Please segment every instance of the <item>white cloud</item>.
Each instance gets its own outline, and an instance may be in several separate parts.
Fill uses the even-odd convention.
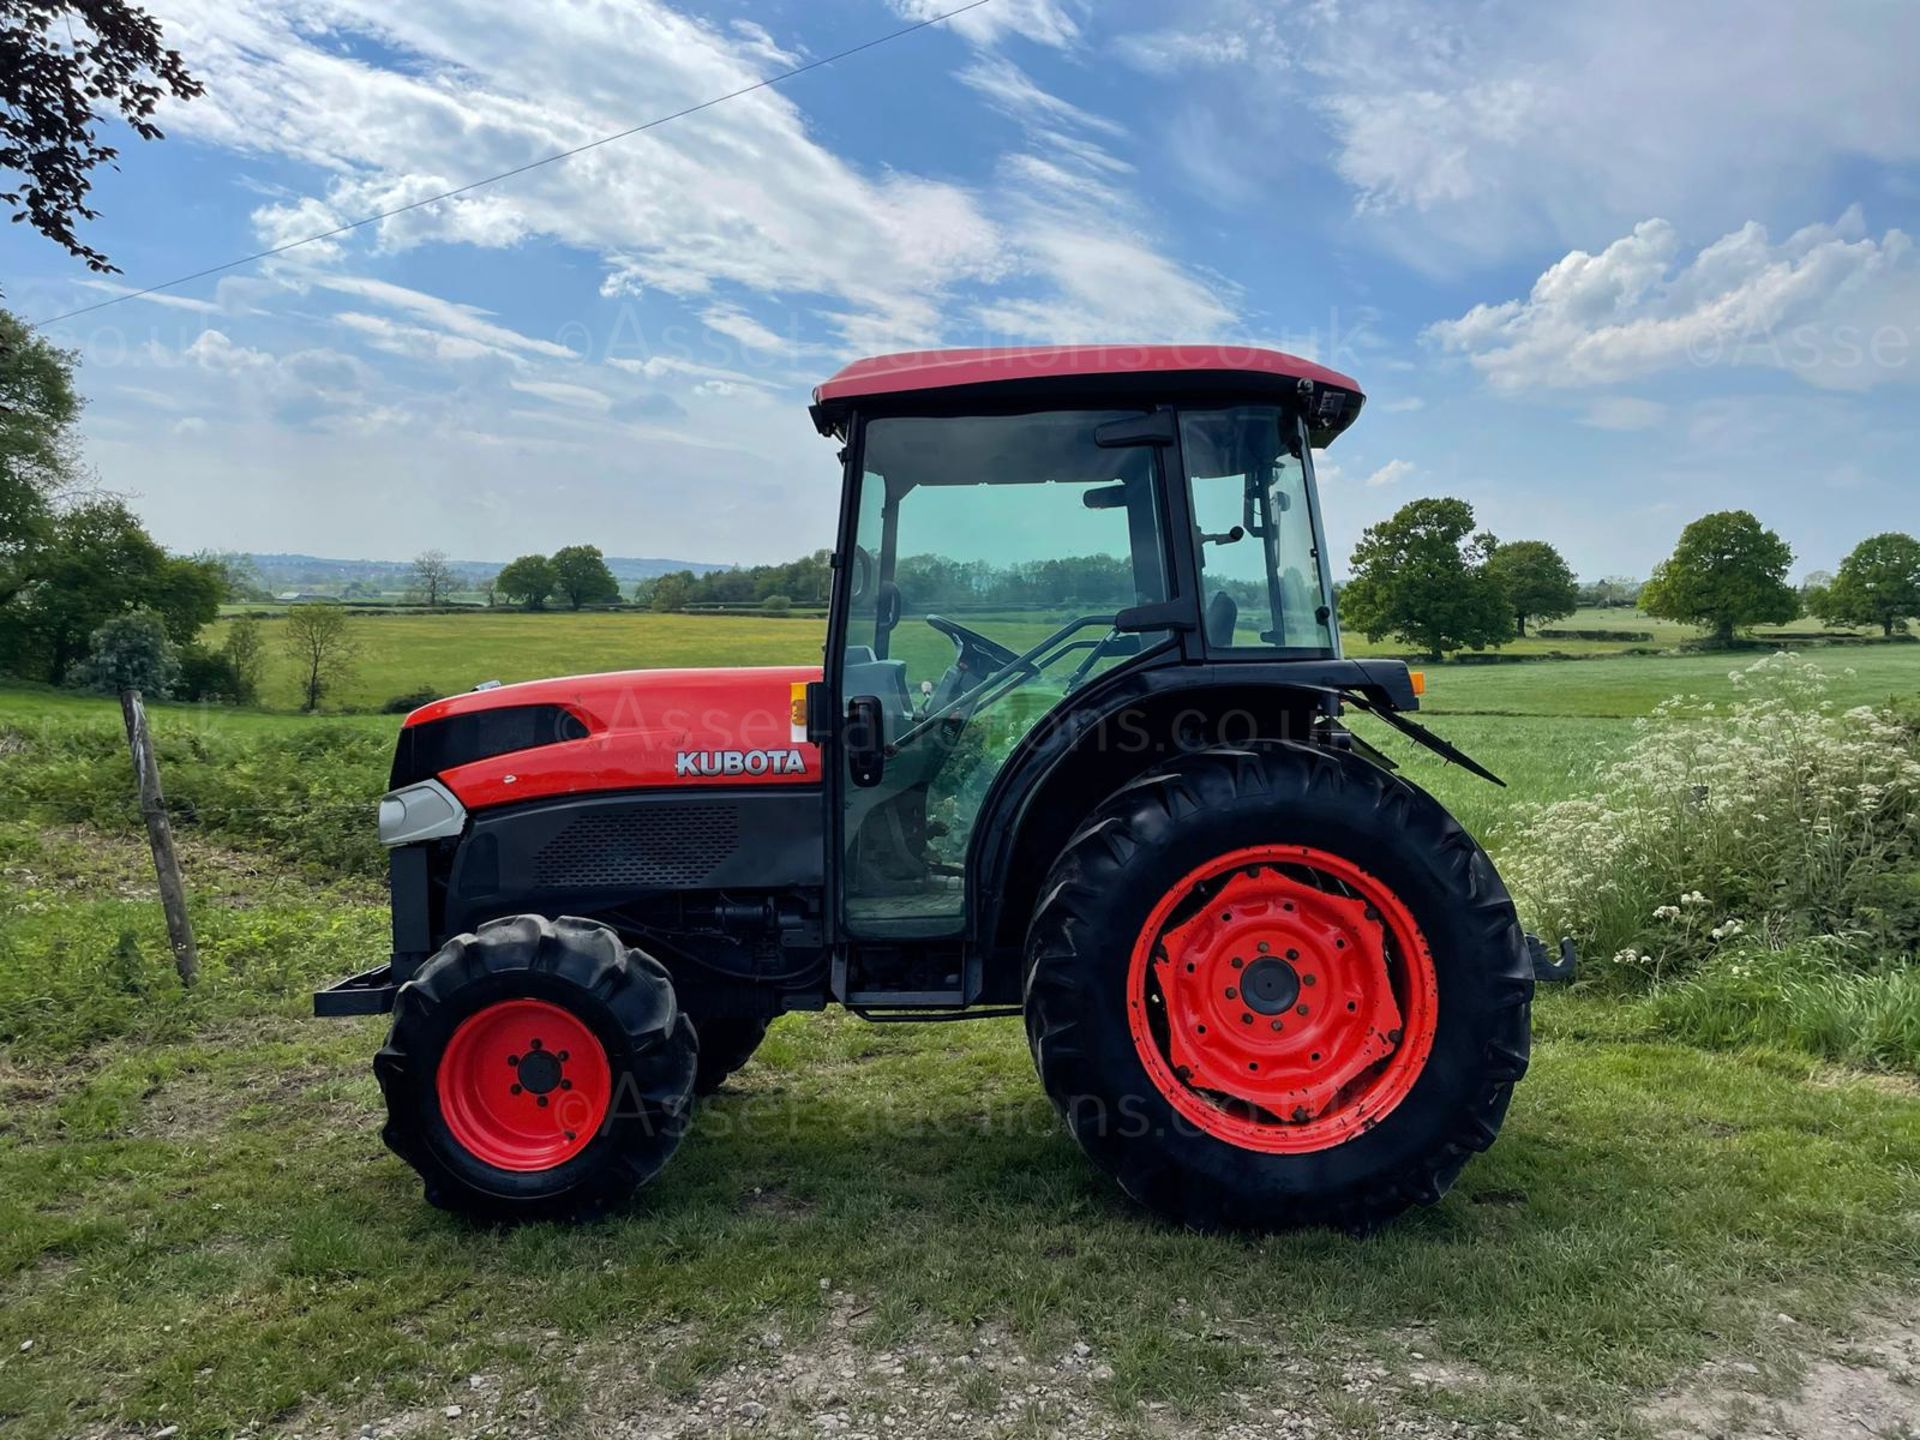
[[[204,369],[225,374],[235,374],[272,368],[275,359],[266,352],[237,344],[221,330],[207,329],[202,332],[181,351],[184,358]]]
[[[1595,399],[1587,406],[1581,422],[1595,428],[1620,431],[1633,431],[1653,428],[1667,419],[1668,407],[1658,402],[1631,396],[1603,396]]]
[[[1445,273],[1543,246],[1571,246],[1660,213],[1692,233],[1720,233],[1755,215],[1778,222],[1783,199],[1857,183],[1858,166],[1899,167],[1920,163],[1920,87],[1912,83],[1911,56],[1920,52],[1920,7],[1845,0],[1810,11],[1788,0],[1653,0],[1544,4],[1518,0],[1440,7],[1423,0],[1374,0],[1289,6],[1279,18],[1269,0],[1185,0],[1172,27],[1112,42],[1119,59],[1161,76],[1196,71],[1168,101],[1174,129],[1210,136],[1210,146],[1170,148],[1169,159],[1192,170],[1196,189],[1220,201],[1254,202],[1304,161],[1324,163],[1349,186],[1360,231],[1411,265]],[[1213,177],[1238,173],[1237,195]]]
[[[1112,47],[1123,60],[1135,68],[1152,73],[1172,74],[1189,70],[1215,70],[1254,62],[1267,71],[1287,65],[1288,57],[1279,22],[1270,15],[1254,14],[1242,17],[1235,23],[1221,23],[1193,30],[1176,28],[1118,36]]]
[[[978,44],[990,45],[1009,35],[1052,48],[1071,48],[1081,37],[1080,16],[1086,12],[1085,0],[994,0],[944,22],[944,27]],[[909,20],[927,20],[959,8],[955,0],[890,0],[893,10]]]
[[[1750,222],[1683,260],[1678,232],[1666,220],[1646,220],[1597,255],[1575,250],[1542,273],[1526,299],[1479,305],[1457,319],[1435,323],[1425,334],[1443,350],[1463,355],[1496,389],[1597,386],[1629,381],[1680,368],[1759,366],[1787,371],[1824,388],[1863,388],[1920,373],[1913,342],[1920,333],[1920,275],[1909,236],[1895,229],[1874,240],[1856,208],[1831,225],[1809,225],[1775,245],[1765,227]]]
[[[511,388],[570,408],[605,413],[613,408],[613,400],[607,393],[591,387],[570,382],[514,379],[510,382]]]
[[[419,290],[368,277],[311,272],[299,276],[299,282],[381,304],[419,317],[429,330],[464,339],[494,352],[572,359],[575,353],[557,342],[527,336],[493,321],[490,312],[479,307],[457,303]]]
[[[222,307],[218,302],[165,292],[141,293],[134,287],[115,282],[98,279],[84,279],[76,282],[85,288],[103,293],[109,296],[126,298],[163,307],[201,313],[219,313]]]
[[[1375,470],[1365,478],[1364,483],[1368,488],[1379,488],[1397,484],[1414,473],[1417,467],[1412,462],[1402,459],[1392,459]]]
[[[170,40],[192,55],[207,95],[164,116],[169,130],[242,152],[283,154],[335,175],[323,197],[265,205],[255,216],[263,240],[273,244],[524,163],[749,84],[788,57],[758,26],[720,30],[651,0],[619,5],[514,5],[502,0],[455,0],[429,7],[395,7],[372,0],[329,0],[319,20],[310,4],[273,0],[241,8],[219,0],[172,0],[166,18]],[[731,285],[764,295],[827,296],[851,324],[874,318],[934,339],[948,288],[992,273],[1003,243],[977,198],[957,185],[898,174],[868,176],[815,141],[797,105],[780,92],[758,91],[678,122],[369,227],[377,244],[395,250],[435,241],[503,248],[538,236],[608,257],[622,284],[693,296]],[[385,67],[365,57],[375,49],[394,56]]]
[[[1417,412],[1425,407],[1425,400],[1418,396],[1405,396],[1385,402],[1381,407],[1386,413],[1406,413]]]
[[[1001,56],[985,56],[958,73],[961,82],[984,96],[997,108],[1023,122],[1077,127],[1114,137],[1125,135],[1125,128],[1109,118],[1094,114],[1043,89],[1016,65]]]

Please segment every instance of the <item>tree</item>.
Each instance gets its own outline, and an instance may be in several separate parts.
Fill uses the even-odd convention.
[[[1855,625],[1878,624],[1889,638],[1912,617],[1920,616],[1920,541],[1902,532],[1885,532],[1862,541],[1843,561],[1818,611],[1822,618],[1835,623]]]
[[[1799,597],[1785,579],[1793,558],[1791,548],[1774,532],[1762,526],[1749,511],[1715,511],[1686,526],[1671,557],[1658,566],[1642,591],[1640,606],[1650,616],[1709,627],[1716,645],[1731,644],[1736,631],[1760,622],[1781,623],[1794,619],[1799,612]]]
[[[517,558],[504,567],[495,579],[501,595],[531,611],[543,609],[555,586],[555,575],[550,561],[543,555],[529,554]]]
[[[104,254],[76,238],[74,222],[97,218],[86,202],[94,166],[116,160],[117,148],[101,143],[97,132],[114,110],[139,139],[154,140],[163,134],[150,118],[164,93],[184,102],[203,93],[177,52],[163,47],[160,26],[144,11],[121,0],[0,0],[0,168],[21,176],[25,183],[0,193],[15,214],[99,273],[118,273]]]
[[[89,653],[71,668],[65,680],[70,685],[116,696],[127,690],[138,690],[149,698],[167,698],[181,679],[180,655],[160,617],[148,610],[136,610],[108,619],[91,635]]]
[[[1832,586],[1835,578],[1831,572],[1817,569],[1804,577],[1798,589],[1800,609],[1802,614],[1815,617],[1828,624],[1844,623],[1835,619],[1831,595]]]
[[[598,548],[591,545],[576,545],[562,548],[553,555],[550,562],[554,578],[554,588],[567,602],[571,610],[578,611],[585,605],[615,603],[620,599],[619,586]]]
[[[486,607],[490,609],[495,608],[499,594],[499,575],[497,573],[481,580],[478,584],[478,588],[484,599]]]
[[[683,570],[664,574],[654,580],[649,604],[654,613],[670,613],[682,610],[692,597],[696,578],[692,572]]]
[[[28,582],[24,562],[29,551],[45,538],[55,496],[72,485],[78,470],[77,447],[73,432],[82,404],[72,384],[73,354],[49,343],[10,312],[0,311],[0,606],[4,606]]]
[[[235,699],[243,703],[253,703],[258,697],[265,664],[264,638],[260,621],[251,615],[239,615],[229,623],[221,652],[234,677],[236,693]]]
[[[1500,543],[1488,559],[1486,569],[1504,587],[1518,636],[1525,637],[1528,618],[1547,621],[1571,615],[1579,604],[1576,579],[1559,552],[1547,541],[1524,540]]]
[[[101,500],[67,509],[51,518],[42,541],[30,548],[20,563],[20,576],[10,603],[0,603],[0,669],[31,679],[56,681],[87,652],[93,632],[111,617],[139,607],[156,612],[174,645],[184,645],[216,617],[227,588],[223,567],[212,561],[169,556],[146,532],[136,517],[118,500]]]
[[[422,552],[412,561],[411,586],[413,593],[419,595],[425,605],[431,608],[443,604],[454,588],[456,576],[444,552],[434,549]]]
[[[1480,648],[1503,643],[1513,635],[1506,593],[1498,580],[1488,573],[1486,561],[1498,544],[1490,534],[1475,534],[1472,507],[1458,498],[1426,498],[1408,503],[1387,521],[1367,528],[1351,559],[1353,574],[1339,596],[1342,619],[1375,640],[1394,633],[1433,658],[1462,647]]]
[[[317,710],[321,697],[350,678],[357,648],[349,631],[345,608],[334,602],[310,602],[293,606],[289,611],[283,641],[286,651],[295,663],[300,680],[303,710],[310,713]]]

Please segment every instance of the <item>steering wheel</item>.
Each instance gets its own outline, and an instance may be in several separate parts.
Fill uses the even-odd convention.
[[[939,615],[930,614],[924,617],[929,626],[952,641],[960,649],[961,669],[978,669],[983,673],[999,670],[1019,659],[1018,654],[995,641],[963,625]],[[963,663],[976,656],[984,664],[978,667]]]

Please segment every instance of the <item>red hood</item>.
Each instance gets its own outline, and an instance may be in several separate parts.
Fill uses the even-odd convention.
[[[822,678],[818,665],[740,668],[639,670],[541,680],[472,692],[433,702],[406,717],[409,727],[480,711],[537,705],[562,707],[586,726],[586,737],[506,753],[452,768],[439,777],[471,809],[561,794],[674,786],[801,784],[819,783],[819,752],[804,739],[804,686]]]

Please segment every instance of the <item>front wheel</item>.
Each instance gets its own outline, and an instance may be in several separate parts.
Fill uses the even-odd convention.
[[[1437,1202],[1471,1154],[1491,1144],[1527,1062],[1532,971],[1514,908],[1483,850],[1430,796],[1355,756],[1286,741],[1197,752],[1139,778],[1102,803],[1067,845],[1048,880],[1030,932],[1026,1006],[1029,1039],[1044,1086],[1087,1153],[1141,1203],[1191,1226],[1263,1229],[1322,1223],[1363,1231],[1415,1203]]]
[[[659,1171],[677,1146],[688,1122],[697,1043],[664,967],[600,924],[580,919],[521,916],[492,922],[447,942],[399,992],[388,1042],[375,1058],[375,1070],[388,1107],[385,1143],[421,1175],[427,1200],[439,1207],[501,1219],[584,1218],[616,1204]]]
[[[700,1098],[716,1094],[730,1076],[748,1063],[767,1033],[769,1022],[760,1018],[695,1016],[693,1021],[699,1044],[698,1063],[692,1092]]]

